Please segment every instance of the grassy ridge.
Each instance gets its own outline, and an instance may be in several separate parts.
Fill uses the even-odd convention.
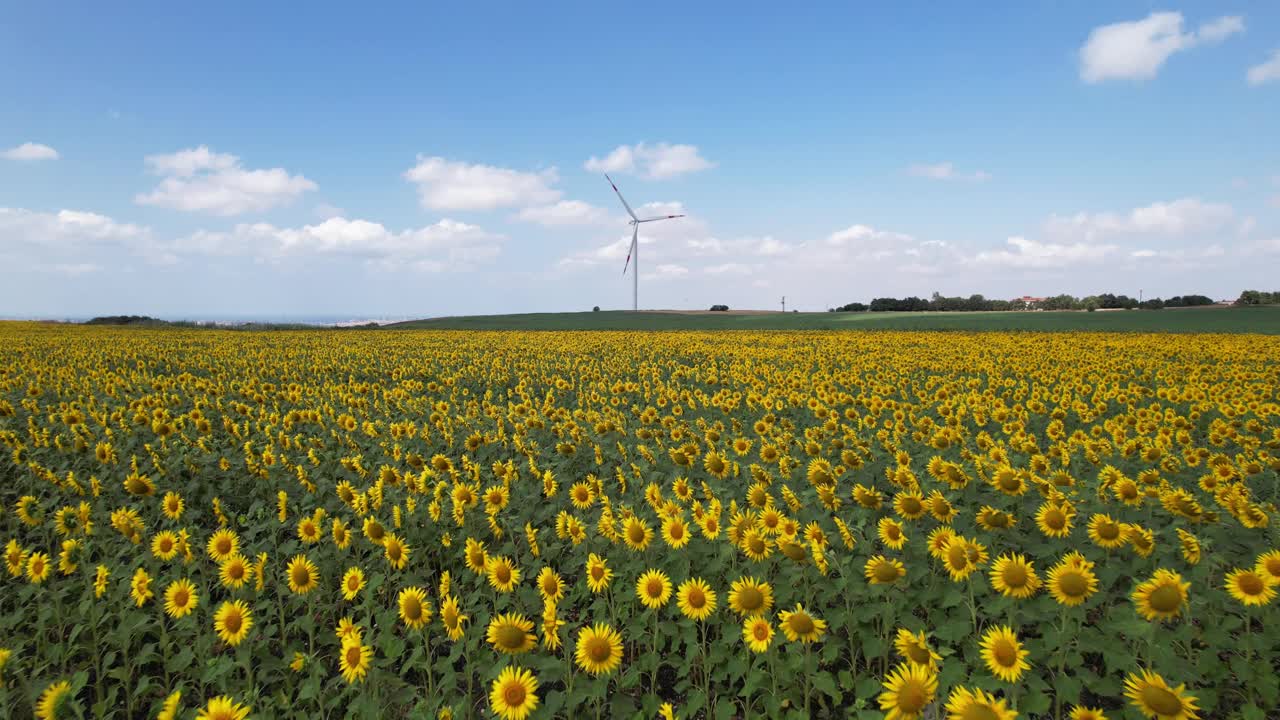
[[[751,315],[610,311],[446,317],[397,323],[385,327],[396,329],[529,330],[814,330],[826,329],[1004,331],[1070,331],[1280,334],[1280,306],[1258,307],[1196,308],[1155,311],[1045,312],[898,313],[799,313]]]

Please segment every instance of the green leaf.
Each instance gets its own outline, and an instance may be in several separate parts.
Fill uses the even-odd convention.
[[[815,674],[812,678],[812,684],[814,688],[829,696],[838,702],[841,696],[834,679],[829,673],[822,672]]]

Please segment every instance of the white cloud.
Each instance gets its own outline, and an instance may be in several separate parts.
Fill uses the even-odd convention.
[[[1183,31],[1183,15],[1178,12],[1154,12],[1141,20],[1117,23],[1094,28],[1079,52],[1081,77],[1085,82],[1094,83],[1112,79],[1148,79],[1154,77],[1165,62],[1175,53],[1200,45],[1220,42],[1231,35],[1245,30],[1243,19],[1237,16],[1224,16],[1202,24],[1198,31]]]
[[[714,167],[713,163],[700,156],[698,148],[693,145],[661,142],[651,145],[642,142],[633,146],[621,145],[602,158],[593,156],[584,163],[584,168],[591,172],[638,174],[649,179],[661,179],[673,177]]]
[[[339,255],[386,263],[390,268],[405,262],[420,270],[462,270],[499,255],[501,237],[490,234],[478,226],[447,219],[425,227],[395,232],[376,222],[334,217],[317,224],[294,228],[281,228],[267,223],[239,224],[230,232],[199,231],[177,241],[173,248],[178,252],[217,255],[248,255],[266,259],[280,259],[287,256]]]
[[[744,275],[753,273],[753,267],[743,263],[730,262],[707,267],[703,270],[707,274],[717,275],[724,274]]]
[[[154,205],[189,212],[201,212],[225,216],[262,211],[291,202],[304,193],[318,188],[315,183],[301,175],[291,175],[283,169],[246,170],[237,156],[213,152],[204,145],[170,154],[147,156],[145,163],[150,172],[165,178],[153,191],[136,195],[135,202],[144,205]]]
[[[149,229],[130,223],[121,223],[109,217],[91,212],[64,210],[52,214],[17,208],[0,208],[0,235],[12,241],[63,248],[84,243],[123,242],[142,240],[150,235]]]
[[[1250,68],[1247,72],[1247,81],[1249,85],[1256,86],[1275,81],[1280,79],[1280,49],[1273,51],[1269,59],[1257,65]]]
[[[319,203],[313,210],[314,214],[321,219],[324,220],[335,217],[345,217],[346,211],[342,208],[331,205],[327,203]]]
[[[958,173],[951,162],[943,162],[936,164],[922,164],[912,165],[907,168],[907,173],[914,176],[938,180],[959,180],[984,181],[991,179],[991,175],[985,171],[979,170],[969,174]]]
[[[1026,269],[1056,269],[1074,265],[1098,263],[1117,251],[1117,246],[1085,243],[1060,244],[1039,242],[1020,237],[1011,237],[1006,241],[1009,249],[996,250],[979,252],[971,261],[977,265],[999,266]]]
[[[682,265],[669,263],[657,265],[655,275],[662,277],[682,277],[689,274],[689,269]]]
[[[518,213],[517,218],[524,221],[537,223],[548,226],[585,225],[599,223],[607,218],[607,213],[602,209],[581,201],[573,200],[563,200],[554,204],[524,208]]]
[[[1218,231],[1230,224],[1234,217],[1234,208],[1225,204],[1203,202],[1199,198],[1190,197],[1167,202],[1158,202],[1131,210],[1127,213],[1080,213],[1070,216],[1051,215],[1045,224],[1046,231],[1056,235],[1082,238],[1089,241],[1106,236],[1152,234],[1179,236],[1192,233]]]
[[[25,143],[0,152],[0,157],[11,160],[27,161],[44,160],[54,160],[60,157],[58,152],[53,148],[47,145],[29,142]]]
[[[84,275],[101,271],[102,267],[93,263],[55,263],[50,265],[42,266],[47,271],[71,277],[78,277]]]
[[[551,187],[559,180],[555,167],[535,173],[485,165],[454,161],[439,157],[426,157],[419,155],[415,166],[404,173],[404,178],[417,185],[422,205],[427,208],[441,210],[488,210],[504,207],[525,207],[557,202],[561,196],[561,192]]]

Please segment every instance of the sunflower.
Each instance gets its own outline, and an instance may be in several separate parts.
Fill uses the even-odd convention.
[[[654,534],[647,524],[637,517],[632,516],[625,521],[623,529],[623,538],[627,546],[634,551],[643,551],[650,544]]]
[[[1091,541],[1098,546],[1105,549],[1113,549],[1124,545],[1126,541],[1123,525],[1106,514],[1098,513],[1092,516],[1087,526],[1087,534]]]
[[[1153,531],[1135,524],[1126,525],[1126,539],[1135,552],[1142,557],[1148,557],[1153,553],[1155,540]]]
[[[236,646],[242,642],[253,625],[252,612],[242,600],[224,601],[216,612],[214,626],[219,638],[229,645]]]
[[[886,517],[878,521],[877,530],[880,541],[887,547],[891,549],[900,550],[907,541],[902,525],[892,518]]]
[[[424,627],[431,619],[433,611],[431,604],[427,597],[427,593],[417,586],[403,589],[398,596],[399,616],[406,626],[415,630]]]
[[[948,545],[943,556],[943,563],[952,580],[958,582],[965,580],[977,569],[977,564],[971,559],[970,542],[960,535],[956,535]]]
[[[441,621],[450,639],[455,642],[461,639],[464,633],[464,626],[469,617],[461,613],[458,598],[449,595],[441,601],[440,614]]]
[[[1254,570],[1260,575],[1270,578],[1280,584],[1280,550],[1272,550],[1261,554],[1257,557]]]
[[[692,578],[680,584],[680,588],[676,592],[676,601],[681,613],[691,620],[704,620],[716,610],[716,592],[701,578]]]
[[[220,529],[211,536],[206,547],[209,557],[216,562],[221,562],[238,551],[239,539],[235,532],[227,529]]]
[[[737,614],[744,617],[759,616],[769,611],[774,604],[772,586],[766,582],[761,582],[752,577],[743,577],[733,582],[728,597],[729,607]]]
[[[1008,513],[989,506],[984,506],[979,511],[976,517],[977,524],[985,530],[990,531],[1005,530],[1013,527],[1016,523],[1016,519]]]
[[[493,556],[488,559],[487,578],[490,585],[499,592],[508,593],[513,591],[520,579],[520,572],[510,560],[502,556]]]
[[[26,552],[16,540],[10,539],[6,546],[5,555],[8,571],[12,577],[19,577],[23,574],[27,556]]]
[[[584,482],[577,482],[571,488],[569,492],[571,501],[575,507],[581,510],[589,509],[593,504],[595,497],[594,493],[590,485]]]
[[[895,513],[907,520],[916,520],[923,516],[928,509],[925,503],[924,498],[917,490],[905,490],[895,494],[893,503]]]
[[[1016,682],[1030,666],[1025,659],[1028,653],[1022,646],[1014,632],[1007,626],[996,626],[985,632],[980,644],[981,655],[989,670],[998,678],[1010,683]]]
[[[1005,699],[999,699],[983,690],[970,690],[962,686],[957,686],[951,691],[946,704],[947,720],[969,720],[980,717],[984,720],[1016,720],[1018,714],[1014,709],[1007,707]]]
[[[372,648],[363,644],[360,638],[357,636],[344,639],[341,646],[339,667],[344,677],[350,685],[362,681],[366,676],[372,661],[373,653]]]
[[[612,570],[608,568],[606,559],[594,553],[591,553],[586,564],[587,582],[589,589],[594,593],[600,593],[607,589],[613,575]]]
[[[377,546],[382,546],[387,534],[385,527],[379,521],[372,517],[369,517],[364,520],[362,527],[363,533],[370,542]]]
[[[933,702],[937,689],[937,675],[926,667],[904,662],[896,667],[885,679],[883,683],[884,690],[879,694],[878,701],[881,710],[885,711],[885,720],[916,720],[922,716],[925,708]]]
[[[531,650],[535,646],[536,638],[531,632],[534,623],[525,616],[520,614],[500,614],[491,619],[487,628],[486,639],[497,651],[507,654],[515,655],[525,653]]]
[[[346,600],[354,600],[366,584],[364,573],[359,567],[351,567],[345,573],[342,580],[341,589],[343,596]]]
[[[593,675],[608,674],[617,669],[621,663],[623,652],[621,635],[607,624],[600,623],[580,629],[575,648],[575,659],[579,668]]]
[[[948,499],[939,490],[934,490],[927,499],[926,503],[929,513],[938,521],[942,523],[949,523],[958,515],[958,511],[954,508]]]
[[[1073,706],[1068,716],[1068,720],[1108,720],[1102,709],[1084,706]]]
[[[659,570],[651,569],[642,574],[637,582],[636,588],[637,596],[646,607],[656,609],[663,607],[668,601],[672,593],[672,585],[667,575]]]
[[[321,537],[321,530],[313,518],[309,517],[303,517],[299,522],[297,526],[297,534],[299,539],[306,544],[314,544],[320,541]]]
[[[1235,569],[1225,577],[1225,588],[1233,598],[1247,606],[1259,606],[1268,604],[1276,597],[1275,581],[1269,576],[1252,569]]]
[[[936,672],[942,657],[929,646],[925,633],[922,631],[915,634],[904,628],[898,628],[894,642],[895,649],[908,663],[925,667]]]
[[[812,616],[802,605],[798,604],[790,611],[783,611],[779,613],[780,626],[789,641],[794,642],[811,643],[821,638],[826,632],[826,623],[822,620]]]
[[[1174,688],[1169,686],[1162,676],[1145,669],[1138,675],[1130,672],[1125,679],[1126,698],[1146,717],[1161,720],[1195,720],[1199,717],[1196,705],[1196,697],[1186,693],[1184,683]]]
[[[41,720],[52,720],[57,717],[59,711],[71,690],[70,682],[64,680],[52,683],[42,692],[36,705],[35,716]]]
[[[679,549],[688,545],[691,536],[688,527],[682,518],[677,515],[672,515],[663,522],[662,529],[662,535],[665,542],[674,549]]]
[[[178,552],[178,540],[174,533],[166,530],[156,533],[152,540],[151,547],[151,551],[154,556],[163,561],[168,561],[174,558]]]
[[[44,582],[49,576],[51,571],[50,558],[46,553],[40,552],[33,552],[27,557],[26,568],[26,574],[29,581],[33,584],[39,584]]]
[[[318,586],[319,576],[315,565],[304,555],[296,555],[289,561],[286,571],[289,589],[295,594],[304,595],[310,592]]]
[[[131,589],[130,593],[135,602],[138,607],[142,606],[155,595],[151,588],[152,579],[145,569],[139,567],[135,572],[131,580]]]
[[[1047,582],[1050,593],[1059,604],[1066,606],[1078,606],[1098,590],[1098,580],[1089,565],[1081,565],[1065,560],[1050,569]]]
[[[362,638],[363,632],[359,627],[355,625],[350,616],[347,616],[340,619],[335,629],[335,636],[340,642],[353,637],[358,640]]]
[[[349,546],[351,539],[351,532],[345,523],[339,518],[334,518],[331,527],[331,536],[336,547],[340,549],[345,549]]]
[[[95,597],[100,598],[104,595],[107,589],[107,583],[109,575],[109,569],[103,565],[98,565],[95,574],[94,587]]]
[[[703,463],[703,467],[709,474],[718,479],[724,479],[730,472],[733,468],[733,464],[729,462],[717,452],[712,450],[706,453]]]
[[[771,554],[772,546],[770,541],[761,530],[753,527],[745,532],[742,537],[740,547],[750,560],[760,562]]]
[[[465,558],[467,566],[474,572],[481,575],[485,574],[487,567],[488,558],[484,543],[471,538],[467,538],[465,548]]]
[[[221,583],[230,590],[242,587],[253,574],[245,558],[238,554],[234,554],[221,561],[219,575]]]
[[[868,581],[872,584],[892,584],[896,582],[906,574],[904,565],[896,559],[890,559],[878,554],[867,561],[864,568],[864,573]]]
[[[1020,554],[1005,554],[997,558],[990,569],[990,578],[993,588],[1005,596],[1024,600],[1034,595],[1042,583],[1034,569],[1033,564]]]
[[[746,617],[743,622],[742,638],[752,652],[759,654],[767,651],[773,639],[774,631],[768,620],[760,615]]]
[[[489,697],[491,710],[503,720],[524,720],[540,703],[537,695],[538,683],[534,675],[528,669],[509,667],[503,669],[497,678],[493,681]]]
[[[384,554],[391,567],[398,570],[404,568],[407,564],[411,553],[411,549],[403,540],[393,533],[386,533],[383,537],[382,545],[384,549]]]
[[[194,585],[187,579],[180,579],[169,584],[164,592],[165,601],[164,608],[166,613],[175,619],[183,617],[189,614],[198,606],[199,598]]]
[[[181,691],[174,691],[167,697],[162,705],[160,712],[156,715],[156,720],[176,720],[182,694]]]
[[[564,584],[560,575],[550,567],[543,567],[539,572],[536,581],[540,595],[545,602],[557,602],[564,596]]]
[[[1157,569],[1152,577],[1138,585],[1131,594],[1131,598],[1135,605],[1138,613],[1147,620],[1167,620],[1178,616],[1187,605],[1188,591],[1191,583],[1184,583],[1179,574],[1166,569]]]
[[[237,703],[229,696],[224,696],[213,697],[208,703],[197,715],[197,720],[244,720],[252,708]]]

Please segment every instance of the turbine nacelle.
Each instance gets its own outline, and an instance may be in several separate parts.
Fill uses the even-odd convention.
[[[624,276],[631,265],[632,256],[636,258],[635,266],[632,270],[633,278],[633,311],[638,309],[638,233],[639,225],[643,223],[686,217],[682,214],[677,214],[645,218],[640,218],[636,215],[609,176],[604,174],[631,219],[627,224],[633,228],[632,238],[623,271]]]

